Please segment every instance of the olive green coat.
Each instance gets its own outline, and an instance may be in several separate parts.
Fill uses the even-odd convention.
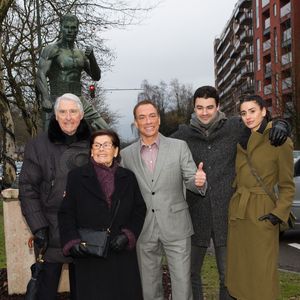
[[[268,220],[259,222],[258,218],[271,212],[282,220],[287,222],[295,190],[293,179],[293,146],[290,138],[280,147],[271,147],[268,136],[271,126],[269,122],[263,134],[256,132],[251,133],[246,150],[239,145],[237,146],[236,169],[236,191],[231,200],[229,206],[228,246],[226,278],[226,284],[231,295],[239,300],[272,300],[277,299],[279,292],[279,284],[277,270],[279,243],[279,225],[273,226]],[[273,190],[275,185],[278,184],[278,199],[276,203],[264,192],[251,172],[246,157],[247,153],[256,170],[269,190]]]

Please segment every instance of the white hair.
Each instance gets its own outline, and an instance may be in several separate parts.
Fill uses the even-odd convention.
[[[83,106],[81,101],[79,97],[71,93],[66,93],[56,99],[54,106],[54,110],[55,114],[57,113],[59,105],[60,105],[61,101],[65,100],[74,102],[75,103],[76,103],[81,113],[84,113]]]

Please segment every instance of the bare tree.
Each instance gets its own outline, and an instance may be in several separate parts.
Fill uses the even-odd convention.
[[[12,164],[11,170],[15,169],[11,153],[14,153],[15,141],[14,123],[11,114],[11,108],[17,107],[25,123],[29,136],[34,136],[38,132],[40,116],[40,104],[36,95],[35,85],[36,69],[40,51],[46,45],[55,41],[59,35],[59,21],[61,16],[67,13],[76,14],[81,23],[78,39],[78,47],[93,46],[97,59],[100,63],[102,70],[109,69],[114,58],[112,51],[106,47],[101,35],[102,31],[114,28],[122,28],[131,24],[137,24],[143,19],[153,7],[147,3],[142,7],[140,3],[144,1],[114,0],[103,1],[99,0],[25,0],[5,1],[1,0],[1,45],[2,46],[0,71],[3,79],[0,86],[1,90],[0,117],[3,130],[3,147],[2,156],[5,162],[9,160]],[[116,122],[118,116],[113,113],[105,103],[105,99],[103,97],[94,104],[99,109],[101,114],[103,109],[104,118],[109,121]],[[7,184],[13,182],[15,175],[7,177]],[[5,173],[14,174],[10,170],[5,169]]]
[[[4,85],[2,68],[3,64],[1,57],[2,57],[3,34],[3,30],[2,25],[5,18],[8,10],[12,4],[14,0],[2,0],[0,3],[0,113],[0,119],[3,131],[2,146],[2,152],[6,154],[3,158],[3,171],[4,175],[2,184],[4,188],[16,179],[16,171],[15,166],[13,162],[13,155],[15,151],[14,128],[13,118],[11,114],[8,100],[5,94],[5,85]]]
[[[158,107],[160,111],[161,123],[160,127],[160,131],[165,135],[169,135],[177,129],[179,124],[188,122],[192,111],[192,103],[193,93],[191,85],[180,84],[179,79],[173,79],[168,85],[163,81],[160,82],[159,85],[152,85],[146,80],[142,81],[141,87],[143,90],[138,97],[138,101],[145,99],[153,101]]]

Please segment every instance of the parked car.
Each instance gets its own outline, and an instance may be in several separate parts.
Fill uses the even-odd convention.
[[[295,227],[295,229],[300,230],[300,151],[294,151],[294,152],[294,158],[296,158],[294,162],[294,178],[295,186],[296,190],[294,200],[292,206],[292,211],[296,218]],[[295,153],[295,152],[299,152],[297,153]]]
[[[299,160],[300,156],[300,150],[295,150],[293,151],[294,163]]]
[[[295,228],[293,229],[300,230],[300,176],[296,176],[298,177],[294,177],[294,179],[296,190],[295,197],[292,206],[292,211],[296,218],[295,224]]]

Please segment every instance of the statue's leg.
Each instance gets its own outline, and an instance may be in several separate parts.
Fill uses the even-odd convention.
[[[43,129],[45,131],[49,130],[48,129],[49,123],[52,115],[53,115],[52,111],[51,113],[48,113],[44,111],[42,111],[42,115]]]
[[[83,105],[84,112],[84,116],[85,120],[89,123],[93,130],[102,129],[108,129],[109,127],[108,125],[105,121],[100,115],[86,99],[82,96],[80,98]]]

